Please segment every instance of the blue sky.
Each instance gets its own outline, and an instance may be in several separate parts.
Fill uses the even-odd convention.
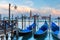
[[[60,13],[60,0],[0,0],[0,6],[3,6],[4,4],[6,7],[8,4],[11,3],[11,5],[13,5],[13,6],[15,5],[20,8],[20,9],[24,7],[24,9],[23,10],[26,10],[25,8],[28,8],[28,9],[34,9],[34,12],[41,13],[41,14],[43,13],[46,14],[46,15],[50,13],[52,13],[52,15],[55,14],[55,17],[57,13],[57,16],[59,16],[59,13]],[[4,7],[3,8],[0,7],[0,11],[2,14],[3,12],[1,12],[1,11],[4,11],[5,10],[7,12],[4,8]],[[38,10],[38,12],[36,10]],[[20,13],[19,11],[18,13]],[[8,10],[7,8],[6,9]],[[35,9],[37,9],[35,10]],[[51,9],[53,9],[51,10]],[[22,12],[22,11],[21,11]],[[46,13],[47,13],[47,14]]]
[[[39,8],[41,7],[48,6],[56,8],[56,7],[60,5],[60,0],[0,0],[0,2],[1,4],[8,3],[6,4],[10,3],[16,5],[21,5],[22,7],[22,5],[31,7],[36,8],[40,9]]]

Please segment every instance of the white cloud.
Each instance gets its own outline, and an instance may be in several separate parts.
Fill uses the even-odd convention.
[[[33,6],[35,4],[31,1],[26,1],[25,4],[29,6]]]
[[[8,3],[7,0],[0,0],[0,4],[7,4]]]
[[[11,13],[17,14],[15,13],[19,14],[20,13],[29,13],[31,9],[33,13],[33,14],[40,13],[42,15],[47,15],[51,14],[56,16],[60,16],[60,9],[56,9],[51,7],[42,7],[39,9],[37,9],[26,6],[23,5],[24,6],[22,6],[22,5],[18,6],[16,10],[12,7],[11,8]],[[1,3],[0,6],[0,13],[3,14],[8,14],[8,4],[2,5]]]
[[[35,4],[34,3],[32,0],[22,0],[22,3],[20,4],[31,7]]]
[[[58,9],[50,7],[42,7],[41,9],[40,7],[40,12],[43,16],[44,13],[44,15],[48,15],[51,14],[53,16],[51,17],[56,17],[60,16],[60,9]]]

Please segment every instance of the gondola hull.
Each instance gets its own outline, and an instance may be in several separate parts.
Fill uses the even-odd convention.
[[[20,29],[18,33],[20,35],[18,36],[23,36],[29,34],[31,34],[33,30],[32,29],[37,25],[34,23],[25,29],[24,30]],[[16,35],[16,31],[14,31],[14,35]]]
[[[27,40],[31,38],[32,37],[32,33],[30,33],[28,34],[23,36],[22,40]]]
[[[47,31],[41,34],[34,34],[34,38],[45,38],[47,34]]]
[[[52,22],[51,26],[52,32],[52,36],[54,40],[60,40],[60,38],[58,36],[59,32],[59,28],[56,24]]]
[[[57,35],[53,33],[52,32],[52,36],[54,40],[60,40],[60,38],[58,38],[58,33]]]
[[[38,40],[38,39],[42,40],[47,36],[48,26],[47,22],[45,20],[45,22],[37,32],[35,32],[34,37],[35,38]]]
[[[21,32],[17,33],[20,35],[18,36],[23,36],[32,34],[32,31],[28,31],[30,32]]]
[[[28,32],[23,32],[24,30],[23,31],[19,30],[18,33],[19,37],[20,36],[30,35],[32,32],[32,30],[26,31]],[[14,37],[16,35],[16,31],[14,31]]]
[[[21,30],[23,29],[19,30],[18,34],[20,35],[18,36],[23,36],[32,34],[33,29],[32,31],[32,29],[37,26],[36,25],[34,22],[33,24],[26,28],[27,29]],[[14,33],[16,36],[16,31]]]

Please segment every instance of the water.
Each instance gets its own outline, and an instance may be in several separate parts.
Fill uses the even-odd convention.
[[[41,39],[36,39],[34,38],[34,35],[30,35],[30,36],[20,36],[20,37],[18,37],[18,40],[41,40]],[[54,40],[53,38],[50,31],[50,37],[49,37],[49,30],[47,36],[44,38],[44,40],[49,40],[49,38],[50,38],[50,40]],[[36,30],[38,30],[44,24],[44,22],[39,22],[39,23],[37,23],[37,27]],[[24,23],[25,25],[24,25],[24,29],[30,25],[34,22],[31,22],[29,23],[29,22]],[[20,21],[20,22],[18,22],[18,28],[22,29],[22,22]],[[8,40],[11,40],[10,36],[11,36],[11,33],[8,34],[9,36],[8,36],[9,37]],[[16,40],[16,35],[13,40]],[[58,23],[57,22],[55,22],[58,25]],[[4,40],[5,40],[5,37],[4,37]],[[1,40],[1,38],[0,39]],[[43,40],[43,39],[42,40]]]

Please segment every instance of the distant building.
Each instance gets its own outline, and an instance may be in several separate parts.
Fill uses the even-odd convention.
[[[30,18],[32,18],[32,11],[30,9]]]

